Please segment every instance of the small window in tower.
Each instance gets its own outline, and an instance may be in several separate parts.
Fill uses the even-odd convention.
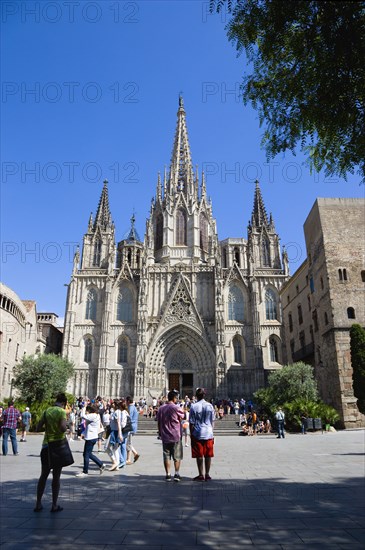
[[[276,340],[273,338],[271,338],[269,342],[270,350],[270,361],[273,362],[278,362],[278,349]]]
[[[321,288],[323,291],[324,287],[324,282],[322,276],[320,279]]]
[[[227,268],[227,248],[225,248],[227,247],[223,248],[223,268]]]
[[[127,340],[123,339],[119,341],[118,352],[118,363],[120,364],[129,362],[128,361],[128,345]]]
[[[127,261],[130,266],[132,262],[132,253],[131,248],[128,248],[127,253]]]
[[[349,280],[347,278],[347,270],[345,269],[343,269],[343,277],[344,281],[345,281]]]
[[[328,325],[328,316],[327,312],[324,312],[324,319],[325,325]]]
[[[291,339],[290,342],[290,348],[292,356],[293,356],[295,347],[295,343],[294,339]]]
[[[362,282],[365,282],[365,270],[362,270],[361,273],[361,278]]]
[[[302,308],[300,304],[299,304],[297,308],[298,312],[298,320],[299,324],[302,324],[303,322]]]
[[[271,262],[270,261],[270,244],[268,238],[264,237],[262,241],[262,265],[266,267],[269,267]]]
[[[296,293],[298,296],[299,292],[299,287],[300,286],[296,285]]]
[[[240,266],[240,252],[238,247],[235,247],[234,250],[234,260],[238,266],[239,268]]]
[[[234,353],[234,362],[237,363],[242,363],[242,345],[240,340],[239,337],[234,337],[233,341]]]
[[[228,320],[244,321],[244,302],[243,295],[240,289],[236,285],[232,285],[229,292],[228,299]]]
[[[314,293],[315,290],[313,277],[311,275],[310,280],[310,287],[311,293]]]
[[[97,305],[97,294],[96,290],[92,288],[93,289],[90,289],[87,296],[86,307],[86,312],[85,317],[86,319],[95,321],[96,319]]]
[[[305,332],[303,331],[302,330],[299,334],[300,349],[301,348],[302,350],[305,346]]]
[[[88,363],[91,362],[92,358],[92,353],[93,343],[91,338],[87,338],[84,342],[84,361]]]
[[[176,245],[185,245],[187,244],[186,237],[186,216],[185,212],[181,209],[179,209],[176,214]]]
[[[155,249],[158,250],[162,248],[163,244],[163,217],[161,213],[157,215],[156,223],[155,244]]]
[[[311,300],[310,295],[307,296],[308,306],[308,310],[311,311]]]
[[[347,315],[349,319],[354,319],[356,318],[355,313],[355,311],[353,307],[349,307],[348,309],[347,307]]]
[[[93,263],[92,265],[96,267],[96,266],[100,266],[101,259],[101,255],[102,243],[100,239],[99,239],[95,242],[94,246]]]
[[[204,214],[202,212],[200,215],[200,246],[204,251],[208,251],[208,223],[206,218]]]
[[[269,320],[277,320],[278,316],[277,315],[277,303],[276,296],[273,290],[272,289],[268,289],[265,294],[265,299],[266,319]]]
[[[123,285],[119,293],[117,305],[117,320],[124,322],[131,322],[133,318],[133,297],[131,292],[129,288]]]
[[[317,332],[318,330],[318,315],[316,310],[314,310],[312,314],[312,317],[314,325],[314,331]]]
[[[288,318],[289,327],[289,331],[292,332],[293,330],[293,324],[292,315],[293,314],[289,313]]]

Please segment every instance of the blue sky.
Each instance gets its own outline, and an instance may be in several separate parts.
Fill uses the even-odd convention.
[[[193,163],[206,170],[208,195],[212,198],[219,238],[247,236],[247,225],[252,209],[255,178],[259,179],[267,211],[272,212],[282,244],[287,245],[293,273],[305,257],[303,223],[317,197],[364,197],[364,188],[357,177],[325,179],[324,174],[310,174],[301,155],[282,154],[268,164],[260,146],[262,131],[255,111],[240,101],[238,91],[245,65],[245,57],[237,57],[233,45],[228,42],[225,30],[227,15],[208,14],[208,1],[158,1],[40,2],[3,0],[2,5],[1,65],[2,69],[1,202],[1,279],[23,299],[36,299],[38,311],[51,311],[64,318],[66,288],[72,269],[72,253],[77,242],[81,245],[91,210],[95,214],[104,178],[109,180],[110,204],[118,241],[129,230],[131,213],[135,210],[137,231],[143,237],[151,199],[155,192],[157,173],[169,165],[175,128],[179,93],[183,91]]]

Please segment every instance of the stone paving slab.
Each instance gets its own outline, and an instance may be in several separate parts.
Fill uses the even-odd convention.
[[[192,478],[197,474],[195,461],[190,457],[190,449],[186,449],[181,469],[182,483],[165,483],[164,478],[161,443],[152,436],[136,436],[135,445],[141,456],[138,462],[117,472],[105,472],[101,477],[95,465],[91,465],[89,478],[76,478],[75,474],[82,469],[83,441],[71,442],[76,464],[64,470],[61,480],[60,503],[65,509],[57,515],[50,514],[51,481],[47,486],[42,513],[33,513],[36,485],[40,472],[39,454],[42,436],[30,435],[26,444],[19,444],[19,456],[0,457],[1,492],[0,507],[0,550],[67,550],[97,546],[98,550],[134,547],[144,547],[150,550],[169,550],[173,547],[198,550],[217,549],[232,550],[249,547],[268,550],[323,549],[363,549],[365,545],[364,430],[329,434],[288,435],[285,440],[278,440],[273,436],[242,438],[235,436],[217,436],[211,473],[213,480],[208,483],[193,482]],[[106,454],[99,453],[100,457],[108,463]]]

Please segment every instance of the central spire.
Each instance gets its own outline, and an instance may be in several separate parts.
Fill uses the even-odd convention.
[[[171,162],[171,183],[175,192],[178,191],[184,191],[186,194],[188,186],[193,184],[193,171],[190,148],[187,130],[183,97],[180,94],[179,99],[179,106],[177,114],[177,123]]]
[[[251,222],[252,226],[256,226],[259,227],[263,225],[269,226],[267,215],[262,196],[258,180],[255,180],[255,190],[254,203],[253,210],[251,218]]]
[[[109,206],[108,191],[108,186],[107,188],[108,181],[104,180],[104,184],[97,211],[94,224],[94,231],[98,225],[102,230],[106,230],[110,227],[112,223],[110,210]]]

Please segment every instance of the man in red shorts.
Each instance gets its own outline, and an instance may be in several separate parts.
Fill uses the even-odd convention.
[[[192,458],[196,458],[199,475],[193,481],[207,481],[211,480],[210,473],[211,459],[214,455],[213,449],[214,443],[213,431],[215,415],[213,406],[204,399],[205,395],[205,390],[199,387],[196,391],[197,402],[193,404],[190,409],[190,415],[189,419],[191,439]],[[205,476],[204,473],[204,464],[205,466]]]

